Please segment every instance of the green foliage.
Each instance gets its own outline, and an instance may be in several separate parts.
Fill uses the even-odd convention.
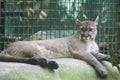
[[[11,35],[18,36],[27,37],[36,32],[44,30],[72,30],[74,31],[76,28],[76,18],[79,18],[81,21],[86,19],[95,20],[96,16],[99,16],[100,18],[98,28],[98,33],[99,31],[97,38],[99,42],[110,42],[110,46],[115,44],[111,43],[117,41],[115,40],[116,28],[115,30],[116,22],[116,0],[5,0],[5,10],[22,10],[27,12],[27,15],[23,16],[22,15],[14,16],[6,16],[5,21],[5,36],[13,36]],[[62,31],[58,31],[60,32]],[[112,33],[112,37],[111,35]]]
[[[38,26],[41,25],[48,25],[53,29],[59,29],[59,27],[57,26],[50,26],[53,25],[59,25],[64,28],[66,26],[68,27],[69,25],[69,28],[75,26],[75,20],[76,18],[80,18],[81,20],[90,19],[94,19],[97,17],[95,16],[100,16],[100,25],[105,25],[110,21],[108,20],[114,17],[115,17],[115,13],[110,13],[111,9],[114,9],[115,7],[115,5],[108,5],[116,2],[112,0],[107,1],[107,0],[75,0],[42,0],[44,1],[38,0],[25,0],[27,1],[21,0],[13,0],[9,2],[10,1],[6,0],[6,9],[13,9],[14,6],[16,8],[14,9],[27,10],[27,15],[26,17],[20,16],[20,20],[23,24],[24,21],[29,24],[27,21],[28,18],[29,20],[29,16],[31,19],[35,19],[32,22]],[[43,12],[46,14],[41,14]],[[43,28],[46,28],[41,26],[43,30]],[[23,19],[26,18],[26,21]],[[94,2],[95,4],[91,3]],[[31,23],[30,25],[32,25]],[[47,28],[49,28],[48,26]]]
[[[115,56],[115,52],[111,49],[109,47],[109,53],[111,57],[110,62],[111,60],[112,65],[117,67],[120,72],[120,67],[119,63],[120,65],[120,60],[116,54]]]

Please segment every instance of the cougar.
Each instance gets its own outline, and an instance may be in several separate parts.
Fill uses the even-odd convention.
[[[57,63],[57,62],[51,60],[51,59],[64,58],[73,58],[86,61],[86,62],[92,66],[93,66],[97,73],[101,78],[103,78],[107,77],[107,71],[104,66],[100,63],[100,61],[107,60],[109,60],[111,56],[103,54],[99,52],[99,49],[95,41],[95,40],[97,33],[97,27],[99,18],[98,15],[94,22],[90,20],[80,21],[78,18],[76,21],[77,29],[76,33],[71,36],[62,38],[46,40],[42,40],[26,41],[20,41],[9,44],[8,48],[7,48],[1,52],[0,57],[0,61],[7,62],[15,62],[26,63],[34,65],[40,65],[43,67],[47,67],[51,69],[56,69],[60,66]]]

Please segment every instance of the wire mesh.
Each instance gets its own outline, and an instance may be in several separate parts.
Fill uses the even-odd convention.
[[[119,35],[119,23],[116,22],[120,21],[118,17],[119,15],[119,7],[116,6],[120,5],[119,0],[1,0],[0,3],[0,37],[1,39],[0,44],[0,48],[1,50],[5,48],[8,44],[14,41],[21,40],[28,40],[43,39],[47,39],[63,37],[71,35],[76,31],[76,25],[75,21],[77,17],[78,18],[81,20],[87,20],[85,19],[94,20],[98,15],[100,18],[98,28],[98,34],[96,40],[99,45],[109,45],[111,48],[116,49],[117,49],[117,44],[119,43],[118,39]]]

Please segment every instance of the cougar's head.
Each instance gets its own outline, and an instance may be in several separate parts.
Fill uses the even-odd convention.
[[[97,27],[99,18],[97,15],[97,19],[96,17],[95,21],[81,21],[78,19],[76,20],[77,26],[77,35],[79,35],[81,41],[86,42],[93,40],[95,40],[95,38],[97,34]]]

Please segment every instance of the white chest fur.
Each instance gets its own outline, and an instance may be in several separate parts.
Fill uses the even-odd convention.
[[[98,46],[95,42],[91,42],[93,43],[89,44],[88,51],[91,52],[98,52],[99,50]]]

